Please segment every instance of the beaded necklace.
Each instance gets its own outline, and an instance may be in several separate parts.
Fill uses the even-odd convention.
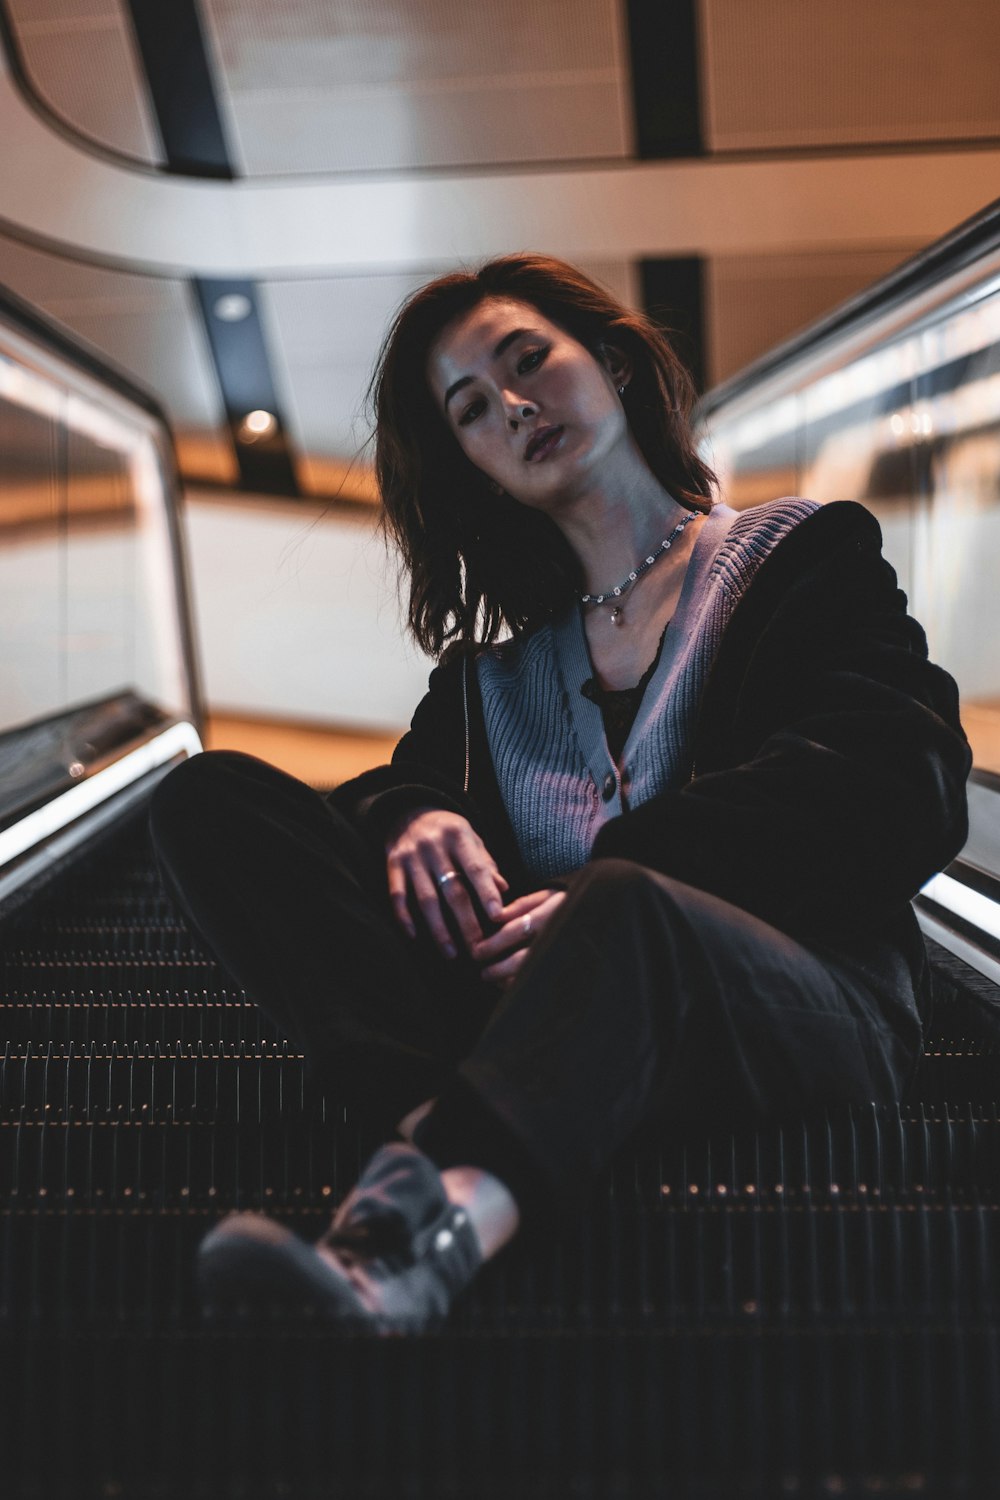
[[[659,547],[636,566],[619,585],[599,593],[586,593],[579,597],[582,605],[593,604],[600,606],[606,603],[612,603],[611,620],[614,625],[619,626],[624,622],[624,605],[618,601],[653,564],[668,551],[690,521],[699,513],[692,510],[683,518]]]

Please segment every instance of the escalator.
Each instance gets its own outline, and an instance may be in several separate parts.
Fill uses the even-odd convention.
[[[193,1272],[196,1243],[222,1213],[260,1208],[316,1235],[376,1144],[347,1110],[309,1088],[301,1059],[277,1036],[180,923],[159,887],[140,815],[11,918],[0,935],[0,1175],[0,1421],[6,1493],[22,1496],[520,1496],[984,1494],[1000,1456],[1000,1200],[999,1023],[972,970],[938,949],[936,1014],[913,1093],[900,1107],[843,1108],[741,1132],[649,1132],[622,1152],[589,1211],[544,1243],[515,1242],[465,1293],[446,1329],[419,1338],[373,1339],[286,1317],[213,1327],[199,1316]]]
[[[194,1251],[207,1229],[231,1209],[263,1210],[315,1236],[378,1144],[341,1100],[318,1091],[297,1056],[189,932],[161,889],[145,831],[148,793],[170,766],[200,748],[201,719],[167,427],[156,405],[10,299],[0,299],[0,871],[0,1490],[21,1500],[282,1499],[286,1497],[572,1497],[985,1496],[996,1492],[1000,1439],[1000,787],[990,734],[1000,693],[989,652],[963,656],[969,639],[941,602],[955,568],[991,567],[991,520],[1000,496],[1000,457],[993,490],[957,491],[962,469],[933,424],[934,399],[964,433],[954,370],[946,393],[910,360],[907,390],[836,409],[821,383],[862,357],[892,375],[891,348],[923,319],[953,320],[966,344],[976,454],[999,452],[985,415],[996,355],[985,287],[1000,263],[997,215],[938,256],[706,408],[736,502],[835,485],[870,437],[873,507],[907,589],[926,592],[933,652],[958,677],[976,732],[968,848],[916,901],[934,969],[935,1006],[918,1075],[901,1105],[835,1108],[735,1131],[649,1127],[622,1150],[587,1208],[547,1239],[518,1238],[465,1291],[445,1329],[419,1337],[375,1339],[286,1314],[212,1323],[198,1312]],[[888,468],[881,452],[896,416],[913,440]],[[926,542],[943,514],[953,550],[928,558]],[[777,472],[791,453],[807,464],[783,486]],[[766,382],[796,385],[787,401]]]

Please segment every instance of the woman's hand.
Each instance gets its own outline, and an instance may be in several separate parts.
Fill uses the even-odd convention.
[[[410,905],[416,904],[436,945],[450,959],[457,953],[443,913],[448,908],[469,951],[484,934],[468,888],[472,889],[488,919],[502,921],[504,914],[502,898],[509,885],[467,818],[435,808],[420,808],[396,822],[385,841],[389,895],[397,920],[410,937],[417,936]]]
[[[482,970],[482,978],[500,983],[505,989],[512,983],[525,960],[529,946],[546,926],[565,898],[565,890],[541,889],[515,899],[503,910],[501,924],[496,932],[473,943],[470,951],[477,961],[486,965]]]

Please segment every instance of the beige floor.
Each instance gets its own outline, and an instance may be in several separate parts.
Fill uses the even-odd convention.
[[[962,703],[962,721],[972,748],[977,769],[987,770],[1000,775],[1000,703],[994,702],[987,703]]]
[[[313,785],[332,786],[353,777],[369,767],[385,763],[389,758],[399,735],[382,736],[216,714],[209,717],[206,727],[206,749],[236,749],[257,756]]]

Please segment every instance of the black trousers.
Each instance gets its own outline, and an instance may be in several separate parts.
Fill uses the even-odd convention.
[[[493,1172],[510,1186],[528,1222],[585,1197],[613,1155],[637,1128],[655,1118],[690,1122],[758,1116],[840,1103],[897,1100],[913,1064],[919,1029],[900,1034],[855,970],[829,962],[741,909],[628,861],[596,860],[574,875],[564,904],[533,945],[515,983],[506,992],[482,981],[470,959],[445,960],[428,938],[412,940],[399,929],[388,902],[383,864],[346,820],[309,787],[259,760],[233,752],[209,752],[179,765],[154,793],[150,826],[163,876],[177,904],[226,969],[278,1026],[299,1044],[322,1083],[390,1134],[404,1113],[431,1097],[438,1100],[414,1139],[440,1165],[475,1165]]]

